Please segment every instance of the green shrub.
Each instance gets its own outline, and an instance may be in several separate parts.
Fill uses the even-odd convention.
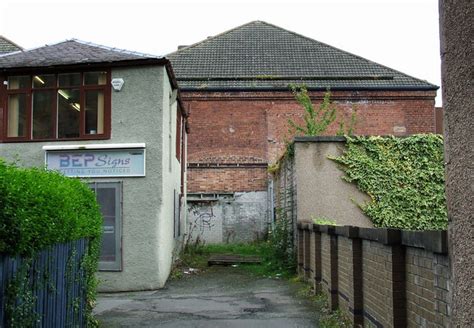
[[[83,238],[89,238],[89,249],[83,260],[87,274],[88,313],[91,321],[91,312],[95,297],[95,291],[97,283],[95,276],[100,248],[100,240],[102,229],[102,217],[93,192],[80,180],[68,178],[58,173],[39,168],[20,168],[7,164],[0,159],[0,253],[12,255],[20,255],[31,259],[36,253],[49,246],[58,243],[63,243]]]
[[[442,136],[429,134],[427,135],[416,135],[404,138],[388,137],[363,137],[347,138],[347,149],[342,156],[332,159],[341,164],[346,174],[343,178],[347,181],[356,183],[360,190],[367,193],[371,198],[369,202],[361,205],[362,210],[370,217],[376,226],[412,230],[439,230],[447,228],[447,213],[445,197],[444,176],[443,143]]]

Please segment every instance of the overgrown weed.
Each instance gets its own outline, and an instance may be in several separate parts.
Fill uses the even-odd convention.
[[[316,294],[315,295],[313,286],[307,283],[302,281],[300,277],[295,277],[289,280],[294,284],[298,284],[296,293],[297,297],[299,297],[307,300],[314,305],[315,309],[319,312],[319,327],[324,328],[341,328],[352,327],[351,321],[346,317],[344,315],[341,310],[331,311],[329,305],[327,296],[324,293]]]

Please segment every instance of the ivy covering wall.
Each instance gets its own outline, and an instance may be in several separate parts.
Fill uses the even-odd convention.
[[[387,227],[410,230],[439,230],[447,228],[447,213],[445,195],[444,174],[443,139],[440,135],[427,134],[429,135],[414,135],[406,138],[386,137],[347,137],[347,149],[342,156],[333,159],[340,164],[346,175],[342,178],[346,181],[356,183],[359,189],[371,196],[371,201],[360,205],[362,209],[377,227]]]
[[[58,173],[39,168],[20,168],[6,163],[0,159],[0,252],[9,255],[19,255],[30,260],[41,251],[55,244],[68,242],[84,238],[89,238],[89,247],[82,261],[86,272],[89,327],[92,323],[92,307],[95,299],[96,281],[95,274],[97,267],[102,227],[102,217],[93,192],[81,180],[68,178]],[[22,295],[17,295],[18,299],[22,299]]]

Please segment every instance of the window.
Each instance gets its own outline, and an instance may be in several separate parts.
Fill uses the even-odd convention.
[[[110,129],[110,89],[109,85],[110,73],[103,71],[95,71],[93,72],[82,72],[12,76],[8,76],[7,99],[7,107],[5,114],[6,127],[5,132],[6,140],[58,140],[81,139],[93,139],[108,138]]]
[[[121,271],[122,267],[121,252],[121,239],[122,235],[121,230],[121,225],[122,217],[121,210],[122,186],[120,182],[102,182],[90,184],[90,188],[95,192],[97,201],[100,207],[102,215],[104,220],[101,250],[99,260],[99,270],[108,271]]]

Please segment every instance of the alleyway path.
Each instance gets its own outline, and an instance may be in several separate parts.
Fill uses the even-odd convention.
[[[111,294],[100,294],[98,298],[98,304],[96,308],[96,316],[101,323],[102,327],[174,327],[178,328],[197,327],[227,327],[231,328],[244,327],[272,328],[287,327],[317,327],[317,314],[311,306],[305,301],[295,297],[295,287],[283,280],[261,278],[253,276],[239,268],[225,267],[213,267],[208,271],[204,273],[169,282],[165,288],[157,291]]]

